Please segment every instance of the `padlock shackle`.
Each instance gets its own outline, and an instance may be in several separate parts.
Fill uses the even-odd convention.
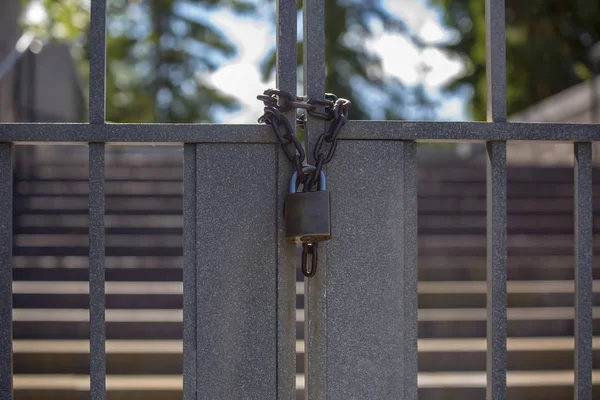
[[[289,193],[297,193],[297,179],[298,173],[296,170],[292,175],[290,182],[290,188]],[[321,170],[319,180],[319,191],[323,191],[327,189],[326,178],[325,173]],[[303,173],[304,171],[311,172],[317,169],[315,166],[306,164],[302,167]]]

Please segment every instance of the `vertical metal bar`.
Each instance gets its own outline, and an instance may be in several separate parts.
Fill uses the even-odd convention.
[[[90,41],[90,68],[89,91],[89,119],[91,124],[103,124],[105,120],[105,79],[106,57],[106,0],[91,0]]]
[[[575,350],[574,358],[575,362],[575,377],[574,400],[592,400],[592,338],[593,330],[592,307],[593,290],[592,257],[593,222],[592,199],[592,144],[588,142],[574,143],[575,166],[574,171],[575,194],[574,198],[575,226]]]
[[[404,154],[404,215],[404,261],[403,265],[404,275],[404,352],[405,356],[404,369],[404,394],[401,398],[405,400],[417,400],[418,396],[418,236],[418,218],[417,211],[418,207],[417,194],[417,142],[406,142]]]
[[[506,103],[506,52],[505,29],[505,0],[486,0],[486,53],[487,67],[486,71],[487,91],[487,107],[488,121],[499,122],[506,122],[507,118]]]
[[[292,171],[290,163],[277,146],[277,244],[277,382],[277,399],[295,400],[296,350],[295,342],[296,336],[296,307],[295,286],[296,276],[295,272],[294,247],[284,241],[284,231],[283,202],[288,191],[289,181]],[[295,95],[297,90],[297,0],[277,0],[277,87]],[[295,121],[295,111],[293,110],[285,114],[290,121]],[[295,124],[291,125],[295,130]]]
[[[0,194],[0,202],[3,206],[0,216],[0,398],[9,400],[13,398],[12,371],[12,287],[12,240],[13,202],[12,145],[4,142],[0,147]]]
[[[105,328],[105,230],[104,222],[105,202],[105,182],[104,178],[105,158],[105,145],[101,143],[89,143],[89,302],[90,324],[90,399],[95,400],[102,400],[106,398],[106,385],[105,376],[106,372],[105,341],[106,337]]]
[[[506,399],[506,335],[507,323],[506,296],[507,274],[506,270],[507,254],[506,246],[507,242],[506,226],[507,216],[506,187],[507,183],[506,164],[506,142],[487,142],[487,273],[487,395],[487,400],[497,400]]]
[[[305,322],[304,326],[305,334],[305,399],[310,400],[327,400],[327,310],[326,303],[327,261],[325,249],[329,244],[322,244],[319,248],[318,257],[320,266],[317,273],[314,277],[305,280]],[[321,0],[303,0],[303,34],[304,82],[305,94],[310,98],[324,98],[325,91],[325,2]],[[325,129],[326,125],[323,121],[308,116],[305,128],[305,141],[309,163],[314,164],[312,151],[320,133]]]
[[[90,289],[89,293],[90,331],[90,399],[95,400],[106,399],[105,312],[105,240],[104,217],[105,206],[104,189],[105,145],[101,143],[89,143],[89,150],[89,281]],[[89,107],[89,120],[91,124],[105,124],[105,76],[106,54],[106,0],[91,0]]]
[[[196,273],[197,260],[196,247],[197,236],[196,231],[197,183],[197,169],[196,160],[197,144],[184,144],[184,160],[183,165],[184,169],[183,208],[183,295],[183,400],[197,400],[196,378],[197,366],[197,345],[196,336],[197,332]]]
[[[325,84],[325,23],[324,19],[325,9],[325,2],[322,0],[305,0],[303,3],[303,29],[304,41],[303,45],[304,71],[304,84],[305,94],[310,98],[323,99],[326,91]],[[305,143],[308,149],[307,154],[309,163],[314,164],[311,148],[313,149],[318,137],[326,126],[326,122],[318,119],[307,116],[307,122],[305,132]]]
[[[507,260],[506,237],[507,204],[506,199],[506,142],[487,142],[487,360],[487,380],[486,399],[491,400],[506,399],[506,330],[507,323],[506,282],[507,278],[506,265]],[[488,121],[503,123],[507,121],[506,100],[506,63],[505,22],[505,0],[485,0],[486,10],[487,110]]]

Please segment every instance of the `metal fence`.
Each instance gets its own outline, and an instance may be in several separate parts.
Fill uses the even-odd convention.
[[[487,399],[506,399],[506,263],[507,257],[506,140],[540,140],[573,142],[575,158],[575,245],[576,251],[575,400],[592,399],[592,141],[600,139],[600,128],[594,125],[508,123],[506,112],[505,10],[504,0],[486,0],[488,122],[350,121],[343,130],[337,160],[327,170],[333,201],[333,221],[336,239],[320,248],[322,267],[317,276],[306,281],[306,399],[385,398],[417,399],[417,250],[416,143],[420,141],[487,141]],[[0,399],[12,399],[12,146],[21,143],[48,144],[89,144],[90,391],[92,399],[106,399],[105,363],[104,168],[105,146],[116,143],[184,145],[184,399],[295,399],[295,269],[293,248],[284,243],[281,209],[291,171],[268,127],[257,125],[150,125],[105,123],[105,63],[106,0],[91,0],[90,124],[0,124],[0,135],[0,227]],[[317,98],[325,94],[324,0],[304,0],[304,67],[306,96]],[[297,0],[277,0],[277,87],[296,93]],[[306,134],[311,147],[324,126],[324,121],[308,118]],[[358,178],[366,187],[356,190],[352,181]],[[241,169],[231,168],[231,159],[245,166]]]

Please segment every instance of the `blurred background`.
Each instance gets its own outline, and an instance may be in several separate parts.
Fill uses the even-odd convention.
[[[107,0],[106,120],[122,123],[255,123],[263,109],[256,95],[275,84],[275,2],[271,0]],[[182,319],[182,150],[179,146],[163,147],[110,146],[106,148],[107,384],[110,399],[181,399]],[[16,399],[88,399],[88,214],[87,148],[78,146],[18,146],[15,153],[14,200],[14,382]],[[351,119],[380,119],[482,121],[486,119],[485,34],[484,2],[480,0],[326,0],[326,90],[352,100]],[[419,144],[419,393],[421,399],[485,398],[485,152],[481,144],[423,144]],[[509,143],[508,148],[508,397],[512,400],[573,398],[573,145],[548,143]],[[600,3],[594,0],[506,0],[507,104],[510,121],[596,123],[600,120]],[[0,122],[87,122],[89,71],[89,0],[0,0]],[[303,286],[300,273],[297,286],[298,392],[301,399],[303,386]],[[298,10],[298,57],[302,63],[302,12]],[[594,339],[593,368],[600,369],[600,341]],[[594,370],[594,398],[600,398],[600,374]],[[598,218],[600,199],[594,195],[594,216]],[[298,66],[299,90],[302,94],[302,66]],[[600,320],[594,319],[594,334],[600,334]],[[600,304],[595,284],[594,306]]]

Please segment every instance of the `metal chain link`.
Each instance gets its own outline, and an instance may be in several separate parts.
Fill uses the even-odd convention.
[[[303,192],[313,191],[317,188],[323,166],[327,164],[333,159],[337,146],[337,137],[347,120],[350,101],[331,94],[326,94],[325,99],[307,99],[300,97],[295,97],[291,93],[275,89],[269,89],[256,97],[264,103],[264,114],[258,119],[258,123],[265,123],[271,126],[287,158],[294,166],[297,172],[297,185],[301,184]],[[298,109],[303,109],[312,117],[331,121],[329,129],[323,132],[318,138],[312,153],[315,160],[315,168],[304,168],[303,163],[306,158],[306,152],[295,134],[290,122],[284,113]],[[303,273],[307,278],[316,275],[318,256],[318,243],[303,243],[301,268]],[[306,114],[302,114],[295,122],[304,127]],[[282,128],[286,131],[282,135]],[[308,267],[310,255],[310,268]]]
[[[337,146],[337,137],[347,120],[348,112],[351,103],[348,99],[339,98],[333,94],[326,94],[325,99],[310,99],[294,96],[290,92],[274,89],[268,89],[261,95],[256,97],[264,103],[264,114],[258,119],[258,123],[265,123],[271,126],[286,156],[298,172],[298,185],[302,184],[304,192],[316,190],[323,166],[327,164],[333,159]],[[307,157],[304,149],[294,133],[289,120],[283,114],[294,109],[304,109],[312,117],[331,121],[329,128],[320,135],[316,143],[312,154],[315,160],[315,169],[307,173],[303,171],[302,164]],[[305,114],[296,121],[300,124],[304,124]],[[285,135],[281,133],[282,125],[286,131]]]

